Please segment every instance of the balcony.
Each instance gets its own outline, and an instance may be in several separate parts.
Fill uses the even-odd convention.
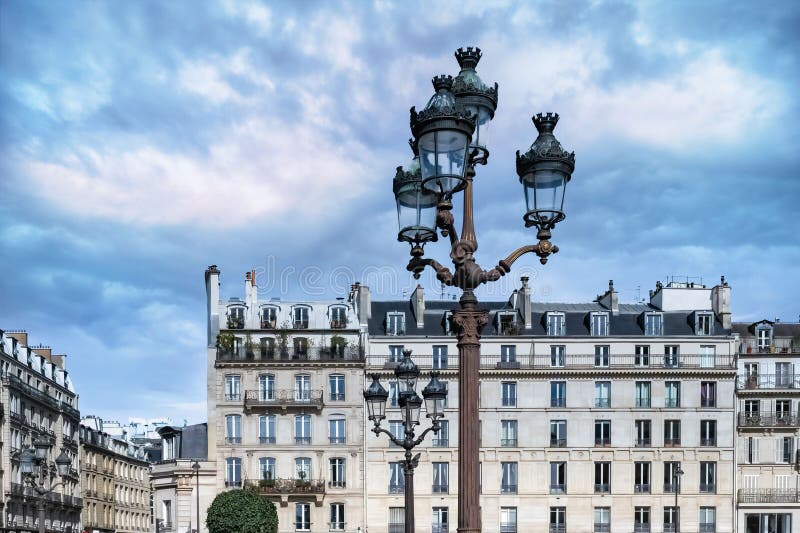
[[[782,427],[791,428],[797,428],[800,424],[800,417],[797,415],[769,412],[762,413],[739,413],[738,420],[739,427],[752,427],[756,428],[765,427],[771,427],[778,428]]]
[[[346,328],[348,324],[348,320],[346,319],[332,319],[330,322],[330,329],[344,329]]]
[[[295,329],[308,329],[309,327],[309,321],[307,320],[294,320],[292,323],[292,328]]]
[[[735,369],[735,355],[723,355],[681,354],[678,359],[651,356],[648,366],[636,365],[636,354],[612,354],[608,356],[608,366],[604,358],[602,366],[595,365],[595,353],[590,354],[568,354],[558,357],[558,372],[573,370],[583,370],[600,368],[604,371],[623,370],[648,374],[657,369],[678,370],[697,369],[701,370],[712,369]],[[481,369],[495,369],[499,368],[552,371],[551,354],[540,354],[534,355],[517,353],[513,361],[513,365],[505,366],[509,361],[508,357],[500,354],[481,354],[480,365]],[[384,368],[390,361],[390,355],[373,354],[366,358],[367,366],[373,368]],[[414,354],[414,361],[423,370],[433,369],[434,365],[434,356],[430,354]],[[458,354],[448,354],[448,364],[451,369],[458,369]]]
[[[346,488],[346,482],[344,481],[334,480],[328,482],[328,487],[331,488]]]
[[[517,447],[518,445],[518,439],[514,438],[512,439],[501,439],[501,447]]]
[[[760,374],[756,375],[737,376],[736,386],[737,390],[743,391],[774,390],[800,390],[800,375],[790,374]]]
[[[266,361],[273,362],[285,362],[300,361],[321,362],[364,361],[364,350],[358,346],[345,346],[334,349],[327,347],[314,347],[302,348],[288,347],[283,349],[275,347],[256,345],[250,348],[243,346],[226,349],[221,346],[217,348],[216,362],[221,363],[253,363]]]
[[[224,397],[225,401],[230,402],[241,401],[241,394],[239,393],[226,393]]]
[[[263,495],[291,495],[324,494],[326,489],[326,481],[319,479],[313,479],[309,480],[305,479],[281,478],[267,480],[251,481],[245,481],[245,488],[252,489]]]
[[[769,488],[765,489],[739,489],[737,495],[737,499],[739,503],[752,504],[777,503],[792,504],[800,504],[800,491],[793,489],[774,489]]]
[[[792,342],[792,339],[786,338],[773,338],[772,341],[766,344],[759,345],[757,339],[742,339],[739,350],[739,354],[766,353],[796,353],[800,352],[800,345]]]
[[[233,316],[228,316],[226,323],[227,329],[243,329],[245,325],[245,321],[243,317]]]
[[[27,396],[54,409],[60,409],[60,402],[47,394],[25,383],[16,376],[5,373],[2,378],[9,386],[18,390]]]
[[[274,391],[273,395],[271,396],[258,390],[249,390],[245,391],[244,406],[246,410],[260,409],[264,410],[279,409],[283,411],[290,409],[299,409],[306,410],[310,408],[321,410],[323,406],[323,390],[305,390],[282,389]]]

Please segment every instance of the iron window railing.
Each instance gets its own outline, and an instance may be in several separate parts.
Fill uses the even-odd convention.
[[[664,446],[667,447],[679,447],[681,443],[681,441],[680,437],[665,437],[664,440]]]
[[[598,483],[594,484],[594,492],[597,493],[610,493],[610,484],[596,484]]]
[[[432,439],[432,446],[435,447],[448,447],[449,445],[449,438],[445,437],[446,438],[436,438]]]
[[[295,437],[295,443],[298,444],[311,444],[311,437],[309,436],[297,436],[299,437]]]
[[[277,439],[273,436],[262,436],[260,437],[259,438],[259,443],[262,444],[275,444]]]
[[[700,445],[703,446],[715,446],[717,445],[717,441],[716,437],[712,437],[708,438],[701,438]]]
[[[500,533],[517,533],[517,525],[515,524],[502,524],[501,522],[500,527]]]
[[[550,484],[550,493],[553,494],[565,494],[566,492],[566,484]]]
[[[635,484],[634,487],[634,492],[640,494],[646,494],[651,493],[651,486],[648,482],[643,484]]]
[[[793,489],[740,489],[737,494],[738,503],[800,503],[800,491]]]
[[[239,437],[226,437],[224,441],[228,444],[241,444],[243,438]]]
[[[549,527],[549,533],[566,533],[566,525],[564,524],[550,524]]]
[[[550,443],[550,447],[566,447],[567,445],[567,439],[565,438],[551,438]]]
[[[611,445],[611,441],[610,437],[596,437],[595,440],[595,446],[597,446],[606,447]]]
[[[670,483],[664,483],[663,490],[664,493],[676,493],[676,492],[680,493],[680,487],[678,484]]]
[[[330,444],[345,444],[345,439],[347,439],[343,436],[330,436],[329,439]]]
[[[515,438],[511,439],[501,439],[501,446],[504,447],[517,447],[518,442],[519,441]]]
[[[711,494],[715,494],[716,492],[716,484],[714,483],[701,483],[700,486],[700,492],[702,493]]]
[[[448,493],[449,491],[449,484],[435,484],[433,485],[432,486],[432,492],[435,493]]]
[[[699,532],[702,533],[715,533],[716,531],[716,524],[714,523],[700,523],[699,528]]]
[[[635,442],[635,447],[650,447],[652,446],[650,438],[645,438],[639,439],[637,438]]]
[[[565,407],[566,403],[566,398],[562,397],[551,397],[551,407]]]
[[[517,484],[502,484],[501,487],[501,493],[510,494],[516,494],[518,488]]]
[[[403,493],[405,489],[405,487],[404,483],[396,484],[398,483],[391,483],[389,484],[388,493],[391,494],[396,494]]]
[[[594,533],[610,533],[611,529],[610,524],[604,523],[595,523],[594,526]]]
[[[610,407],[610,398],[602,397],[597,397],[599,398],[595,398],[595,407],[603,408],[607,408]]]
[[[634,527],[634,533],[650,533],[651,529],[650,524],[635,524]]]

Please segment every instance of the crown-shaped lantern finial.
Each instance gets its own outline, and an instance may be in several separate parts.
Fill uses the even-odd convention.
[[[452,89],[453,81],[453,77],[450,75],[443,74],[436,76],[432,79],[432,83],[434,88],[437,92],[443,89],[450,90]]]
[[[546,114],[540,113],[531,118],[537,130],[541,134],[552,134],[560,116],[556,113],[547,112]]]
[[[480,60],[482,55],[480,48],[476,47],[461,47],[454,53],[461,69],[475,69],[475,68]]]

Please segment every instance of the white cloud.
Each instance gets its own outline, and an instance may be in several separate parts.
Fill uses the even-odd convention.
[[[263,36],[267,34],[271,26],[272,14],[268,7],[259,1],[235,0],[222,0],[221,4],[226,14],[233,17],[238,17],[242,18],[255,28],[258,33]]]
[[[179,87],[185,91],[197,94],[217,105],[229,102],[244,104],[258,101],[260,95],[258,90],[273,92],[275,86],[272,80],[251,63],[251,50],[247,48],[241,48],[228,57],[215,57],[208,59],[189,61],[182,64],[177,74]],[[230,82],[235,80],[243,81],[254,86],[256,93],[251,97],[240,93]]]

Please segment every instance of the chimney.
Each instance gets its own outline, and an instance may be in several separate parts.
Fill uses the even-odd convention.
[[[529,330],[532,326],[532,313],[531,290],[528,284],[530,277],[524,276],[520,278],[522,285],[517,294],[517,304],[520,314],[524,321],[524,327]]]
[[[44,360],[48,361],[52,361],[52,351],[50,347],[41,346],[32,347],[33,352],[41,356]]]
[[[617,293],[614,289],[613,280],[609,280],[608,290],[602,295],[598,297],[597,301],[600,305],[610,310],[614,316],[619,313],[618,291]]]
[[[54,365],[63,370],[66,370],[66,354],[56,354],[52,355],[50,360]]]
[[[720,284],[713,287],[711,293],[712,309],[722,324],[722,327],[727,330],[731,329],[731,309],[730,305],[731,289],[726,281],[724,276],[721,276]]]
[[[420,328],[424,327],[424,312],[425,310],[424,291],[422,287],[419,283],[412,294],[411,301],[412,310],[416,319],[417,327]]]
[[[27,331],[21,330],[19,331],[10,331],[6,332],[7,336],[11,337],[17,340],[20,345],[24,346],[28,346],[28,336]]]
[[[254,269],[246,273],[245,300],[247,307],[246,314],[253,313],[258,309],[258,300],[256,280],[256,271]]]
[[[205,272],[205,279],[207,298],[207,340],[208,346],[213,346],[216,342],[216,335],[219,330],[219,280],[220,272],[216,265],[210,265]]]
[[[360,282],[355,282],[354,289],[357,314],[360,326],[367,326],[369,320],[371,316],[371,301],[370,290],[368,286],[360,284]]]

